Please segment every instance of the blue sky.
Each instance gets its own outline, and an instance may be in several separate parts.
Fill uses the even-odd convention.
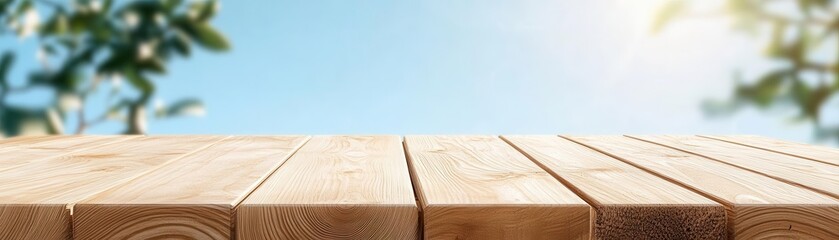
[[[169,75],[158,78],[158,98],[168,102],[183,97],[198,97],[206,103],[206,117],[151,121],[150,134],[517,134],[586,134],[663,133],[756,134],[805,141],[810,140],[810,127],[785,123],[783,114],[747,110],[731,117],[709,119],[700,112],[702,100],[727,97],[732,86],[731,72],[741,68],[749,78],[772,66],[761,58],[757,39],[732,33],[724,20],[682,21],[658,35],[649,34],[650,19],[660,0],[528,1],[350,1],[338,0],[316,1],[252,0],[246,1],[223,1],[220,14],[213,23],[230,37],[234,50],[221,54],[202,53],[173,63]],[[117,122],[90,130],[94,133],[112,133],[119,129]],[[37,65],[33,57],[23,57],[15,72]]]

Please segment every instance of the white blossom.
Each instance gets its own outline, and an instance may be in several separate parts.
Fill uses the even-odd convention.
[[[138,14],[132,11],[129,11],[123,15],[123,20],[128,27],[132,28],[136,27],[139,23],[140,19]]]
[[[156,43],[152,41],[148,41],[150,42],[144,42],[138,45],[138,50],[137,48],[138,55],[138,59],[141,60],[146,60],[150,59],[154,57],[154,50],[156,46]]]
[[[110,76],[110,78],[111,84],[114,89],[119,89],[121,86],[123,81],[121,76],[117,74],[114,74]]]
[[[66,93],[67,94],[63,94],[59,95],[58,104],[59,102],[59,107],[62,111],[66,112],[76,110],[80,108],[82,104],[82,100],[81,99],[78,95]]]
[[[159,25],[160,26],[164,26],[166,24],[166,20],[163,14],[159,13],[156,13],[154,17],[155,23]]]
[[[40,24],[40,17],[37,11],[33,8],[28,8],[24,14],[20,31],[20,37],[25,38],[37,32],[38,27]]]
[[[94,1],[90,1],[89,5],[89,9],[94,12],[98,12],[101,11],[102,7],[102,5],[101,1],[95,0]]]

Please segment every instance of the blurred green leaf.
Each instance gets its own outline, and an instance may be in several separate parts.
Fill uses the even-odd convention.
[[[219,51],[229,50],[230,46],[228,40],[220,33],[207,23],[197,22],[182,19],[178,22],[183,31],[189,35],[198,44],[210,50]]]
[[[792,86],[793,90],[792,93],[795,101],[801,111],[801,118],[818,120],[821,106],[833,92],[829,86],[821,85],[814,87],[809,86],[802,81],[795,81]]]
[[[43,44],[41,47],[41,48],[46,54],[51,55],[57,54],[57,50],[56,50],[55,46],[54,46],[50,44]]]
[[[205,22],[214,16],[216,12],[218,5],[219,4],[217,0],[204,0],[202,1],[197,1],[193,2],[190,6],[190,11],[194,12],[195,16],[195,20],[199,22]]]
[[[179,31],[178,30],[174,37],[170,39],[169,43],[174,50],[180,54],[184,56],[190,56],[191,52],[190,42],[189,37]]]
[[[0,0],[0,17],[4,16],[10,6],[14,1],[10,0]]]
[[[145,77],[135,69],[129,68],[124,71],[125,77],[132,86],[133,86],[144,94],[149,94],[154,91],[154,87],[151,81]]]
[[[8,74],[11,67],[14,61],[14,55],[11,51],[7,51],[3,53],[2,57],[0,57],[0,89],[1,87],[3,91],[8,90]]]
[[[761,108],[776,106],[790,106],[799,111],[797,121],[807,121],[814,124],[817,136],[828,136],[839,141],[839,125],[827,127],[821,125],[820,113],[825,112],[825,102],[834,95],[839,94],[839,65],[836,61],[839,57],[836,46],[824,47],[823,43],[834,40],[839,45],[839,12],[835,11],[837,6],[835,0],[797,0],[786,2],[759,0],[726,0],[724,8],[726,14],[730,19],[734,30],[750,33],[760,39],[769,38],[764,51],[779,67],[766,73],[753,83],[745,83],[737,80],[732,100],[726,101],[706,102],[702,105],[705,112],[712,115],[731,112],[744,105],[752,105]],[[834,51],[835,59],[825,59],[824,50]],[[672,16],[667,15],[667,11],[661,11],[659,18],[669,20]],[[767,25],[772,26],[768,36],[756,36],[764,33]],[[678,9],[678,7],[665,6],[665,8]],[[794,6],[798,8],[799,12],[795,12]],[[703,17],[707,12],[698,14]]]
[[[113,5],[113,0],[104,0],[102,3],[102,12],[108,13],[106,12],[108,12],[112,9]]]
[[[829,0],[797,0],[797,4],[801,13],[802,13],[806,16],[811,16],[814,9],[818,8],[819,9],[825,9],[829,7],[831,1]]]
[[[114,73],[122,70],[126,66],[132,64],[132,49],[126,46],[115,46],[110,49],[110,55],[103,61],[97,66],[97,72],[107,74]]]
[[[714,117],[729,115],[730,114],[737,110],[739,106],[738,102],[734,101],[707,100],[702,102],[701,107],[704,113],[709,116]]]
[[[67,16],[62,13],[57,13],[42,26],[41,33],[44,34],[63,34],[67,32],[69,28],[69,21]]]
[[[157,58],[153,58],[148,60],[143,61],[138,64],[140,68],[140,69],[160,74],[165,74],[166,72],[166,68],[162,60],[161,60]]]
[[[50,129],[48,117],[46,111],[6,106],[2,109],[0,109],[0,128],[2,128],[2,132],[7,135],[19,135],[26,132],[40,132],[47,133],[54,132],[54,130]]]
[[[727,0],[726,3],[726,10],[733,14],[749,14],[755,11],[762,9],[761,0]]]
[[[166,12],[171,14],[173,12],[177,9],[178,5],[179,7],[183,1],[181,0],[161,0],[163,3],[163,8]]]
[[[787,23],[782,21],[775,21],[771,24],[773,25],[770,41],[768,45],[765,50],[766,56],[775,57],[782,57],[784,53],[784,39],[787,27]]]
[[[41,51],[49,56],[46,67],[32,71],[24,85],[19,88],[25,90],[33,87],[46,88],[55,94],[83,96],[97,89],[96,85],[104,78],[121,75],[133,89],[141,93],[136,99],[127,98],[108,108],[104,115],[125,110],[128,115],[125,120],[130,133],[142,133],[145,129],[144,124],[146,119],[143,109],[154,94],[156,84],[148,77],[154,73],[163,74],[167,72],[167,65],[172,56],[189,56],[195,44],[212,51],[229,50],[230,44],[224,36],[209,24],[218,12],[218,0],[137,0],[122,2],[110,0],[71,0],[67,2],[60,1],[20,0],[0,0],[0,21],[12,31],[29,34],[32,26],[36,26],[37,40]],[[55,101],[55,105],[42,109],[13,109],[6,115],[6,107],[0,105],[0,119],[10,119],[1,123],[19,129],[11,132],[0,127],[0,135],[18,135],[22,126],[36,121],[47,122],[49,133],[63,133],[64,112],[60,111],[67,101]],[[167,109],[166,116],[181,115],[203,111],[203,105],[195,99],[178,102]],[[30,24],[24,31],[19,19],[37,7],[39,14],[48,14],[40,24]],[[14,59],[10,52],[0,60],[0,84],[7,85],[8,70]],[[108,101],[119,96],[122,79],[114,78]]]
[[[33,7],[32,2],[31,0],[23,0],[18,6],[12,16],[15,17],[21,16],[22,15],[28,10]]]
[[[192,98],[180,100],[169,106],[161,106],[155,110],[155,116],[158,118],[174,117],[185,116],[202,116],[205,112],[203,103],[200,100]]]
[[[768,107],[773,101],[779,95],[782,85],[789,75],[791,73],[787,70],[780,70],[778,71],[770,72],[762,77],[754,84],[740,84],[735,91],[736,98],[744,101],[751,102],[762,107]]]
[[[834,63],[833,68],[834,79],[833,84],[834,82],[833,88],[835,91],[839,91],[839,50],[837,50],[835,54],[837,54],[836,56],[837,62]],[[837,43],[839,43],[839,38],[837,38]],[[837,49],[839,49],[839,44],[837,44]]]

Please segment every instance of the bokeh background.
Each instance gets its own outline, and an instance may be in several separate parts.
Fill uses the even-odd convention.
[[[722,17],[687,18],[671,22],[657,34],[651,29],[665,0],[621,0],[431,1],[322,1],[251,0],[245,1],[224,1],[211,23],[233,43],[230,51],[220,54],[196,50],[189,59],[173,59],[166,75],[152,77],[158,87],[152,104],[165,105],[169,99],[194,97],[202,100],[206,111],[203,117],[184,117],[148,121],[149,134],[598,134],[754,134],[806,142],[815,142],[812,124],[792,124],[788,118],[794,107],[765,110],[747,107],[724,117],[711,117],[701,106],[709,100],[730,98],[736,72],[753,79],[780,64],[763,55],[766,34],[746,34],[732,30],[731,19]],[[20,52],[9,79],[23,79],[34,68],[38,68],[38,42],[14,37],[3,37],[0,47]],[[10,97],[7,101],[34,106],[52,103],[53,94],[47,91],[35,91]],[[115,120],[89,129],[85,133],[106,134],[121,132],[125,125]],[[824,122],[839,122],[835,112],[822,115]],[[723,4],[727,1],[700,1],[699,8]],[[839,101],[833,100],[824,105],[839,109]],[[824,140],[819,144],[835,144]],[[831,56],[834,51],[822,51]],[[85,104],[99,104],[92,100]]]

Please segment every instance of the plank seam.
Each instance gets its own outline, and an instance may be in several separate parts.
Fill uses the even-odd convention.
[[[403,154],[408,167],[408,171],[411,182],[414,195],[417,207],[418,213],[418,239],[424,239],[424,225],[424,213],[427,206],[427,201],[418,178],[415,168],[412,163],[413,160],[408,149],[407,143],[405,138],[402,138]]]
[[[287,156],[283,162],[273,169],[264,178],[260,179],[258,184],[240,199],[236,200],[236,201],[233,207],[235,209],[250,196],[253,192],[264,184],[264,182],[272,176],[283,166],[307,143],[311,140],[311,136],[306,136],[306,139],[301,143]]]
[[[560,137],[576,143],[586,147],[599,153],[603,154],[639,169],[643,171],[651,174],[655,176],[663,179],[674,184],[678,185],[683,188],[690,190],[705,197],[715,201],[724,205],[733,205],[733,203],[727,201],[712,195],[709,193],[696,189],[685,184],[679,181],[663,175],[647,168],[634,163],[621,157],[592,146],[586,144],[573,139],[573,138],[566,136],[560,135]]]
[[[839,164],[835,164],[830,162],[823,161],[818,159],[808,157],[794,154],[781,151],[758,146],[750,144],[736,142],[711,136],[705,135],[696,135],[700,137],[720,141],[733,144],[762,150],[771,152],[785,155],[794,157],[826,164],[835,166],[839,166]]]
[[[642,166],[616,155],[578,141],[570,137],[561,135],[560,137],[576,143],[600,153],[639,169],[681,187],[696,193],[702,196],[721,204],[726,210],[727,219],[726,224],[729,237],[733,238],[734,234],[734,223],[733,219],[734,203],[730,202],[706,192],[690,186],[675,179],[663,175],[657,172]],[[628,138],[634,140],[638,139]],[[698,156],[703,158],[703,156]]]
[[[187,156],[208,148],[220,142],[225,139],[232,137],[230,136],[225,136],[225,137],[208,144],[204,146],[200,147],[188,152],[172,158],[159,166],[155,167],[137,175],[129,179],[124,179],[125,182],[90,194],[82,198],[82,200],[72,203],[67,204],[67,207],[70,211],[70,231],[73,235],[75,231],[75,226],[73,223],[73,213],[74,207],[77,203],[85,201],[111,189],[123,186],[133,180],[148,174],[167,165],[171,164],[171,163]]]
[[[702,157],[722,163],[731,166],[748,171],[761,175],[795,186],[803,188],[817,192],[834,198],[839,200],[839,195],[838,195],[802,184],[779,177],[778,177],[764,173],[724,161],[705,155],[699,153],[686,150],[680,148],[667,145],[652,141],[649,141],[644,139],[629,135],[623,135],[625,136],[634,139],[662,146],[673,149],[690,154],[696,155]]]
[[[174,157],[163,163],[158,166],[152,168],[129,179],[124,179],[125,183],[120,184],[91,194],[81,199],[83,200],[77,202],[84,202],[97,195],[114,188],[120,187],[124,185],[133,180],[146,175],[152,172],[171,164],[173,162],[195,153],[206,149],[232,136],[226,136],[220,139],[201,147],[199,147],[193,150]],[[72,211],[72,207],[77,203],[69,204],[69,207]]]
[[[236,240],[238,236],[236,231],[238,214],[238,209],[242,202],[243,202],[249,197],[258,189],[272,176],[294,156],[305,144],[309,142],[313,138],[310,136],[306,136],[306,139],[293,150],[291,154],[288,155],[284,161],[275,168],[268,174],[252,189],[243,197],[236,202],[231,209],[231,230],[230,240]]]
[[[514,144],[503,136],[499,136],[499,138],[530,160],[546,172],[550,174],[553,178],[557,180],[563,185],[574,193],[579,197],[585,201],[588,205],[592,207],[601,206],[602,204],[578,188],[562,177],[557,173],[549,169],[548,167],[537,160],[532,156]]]

